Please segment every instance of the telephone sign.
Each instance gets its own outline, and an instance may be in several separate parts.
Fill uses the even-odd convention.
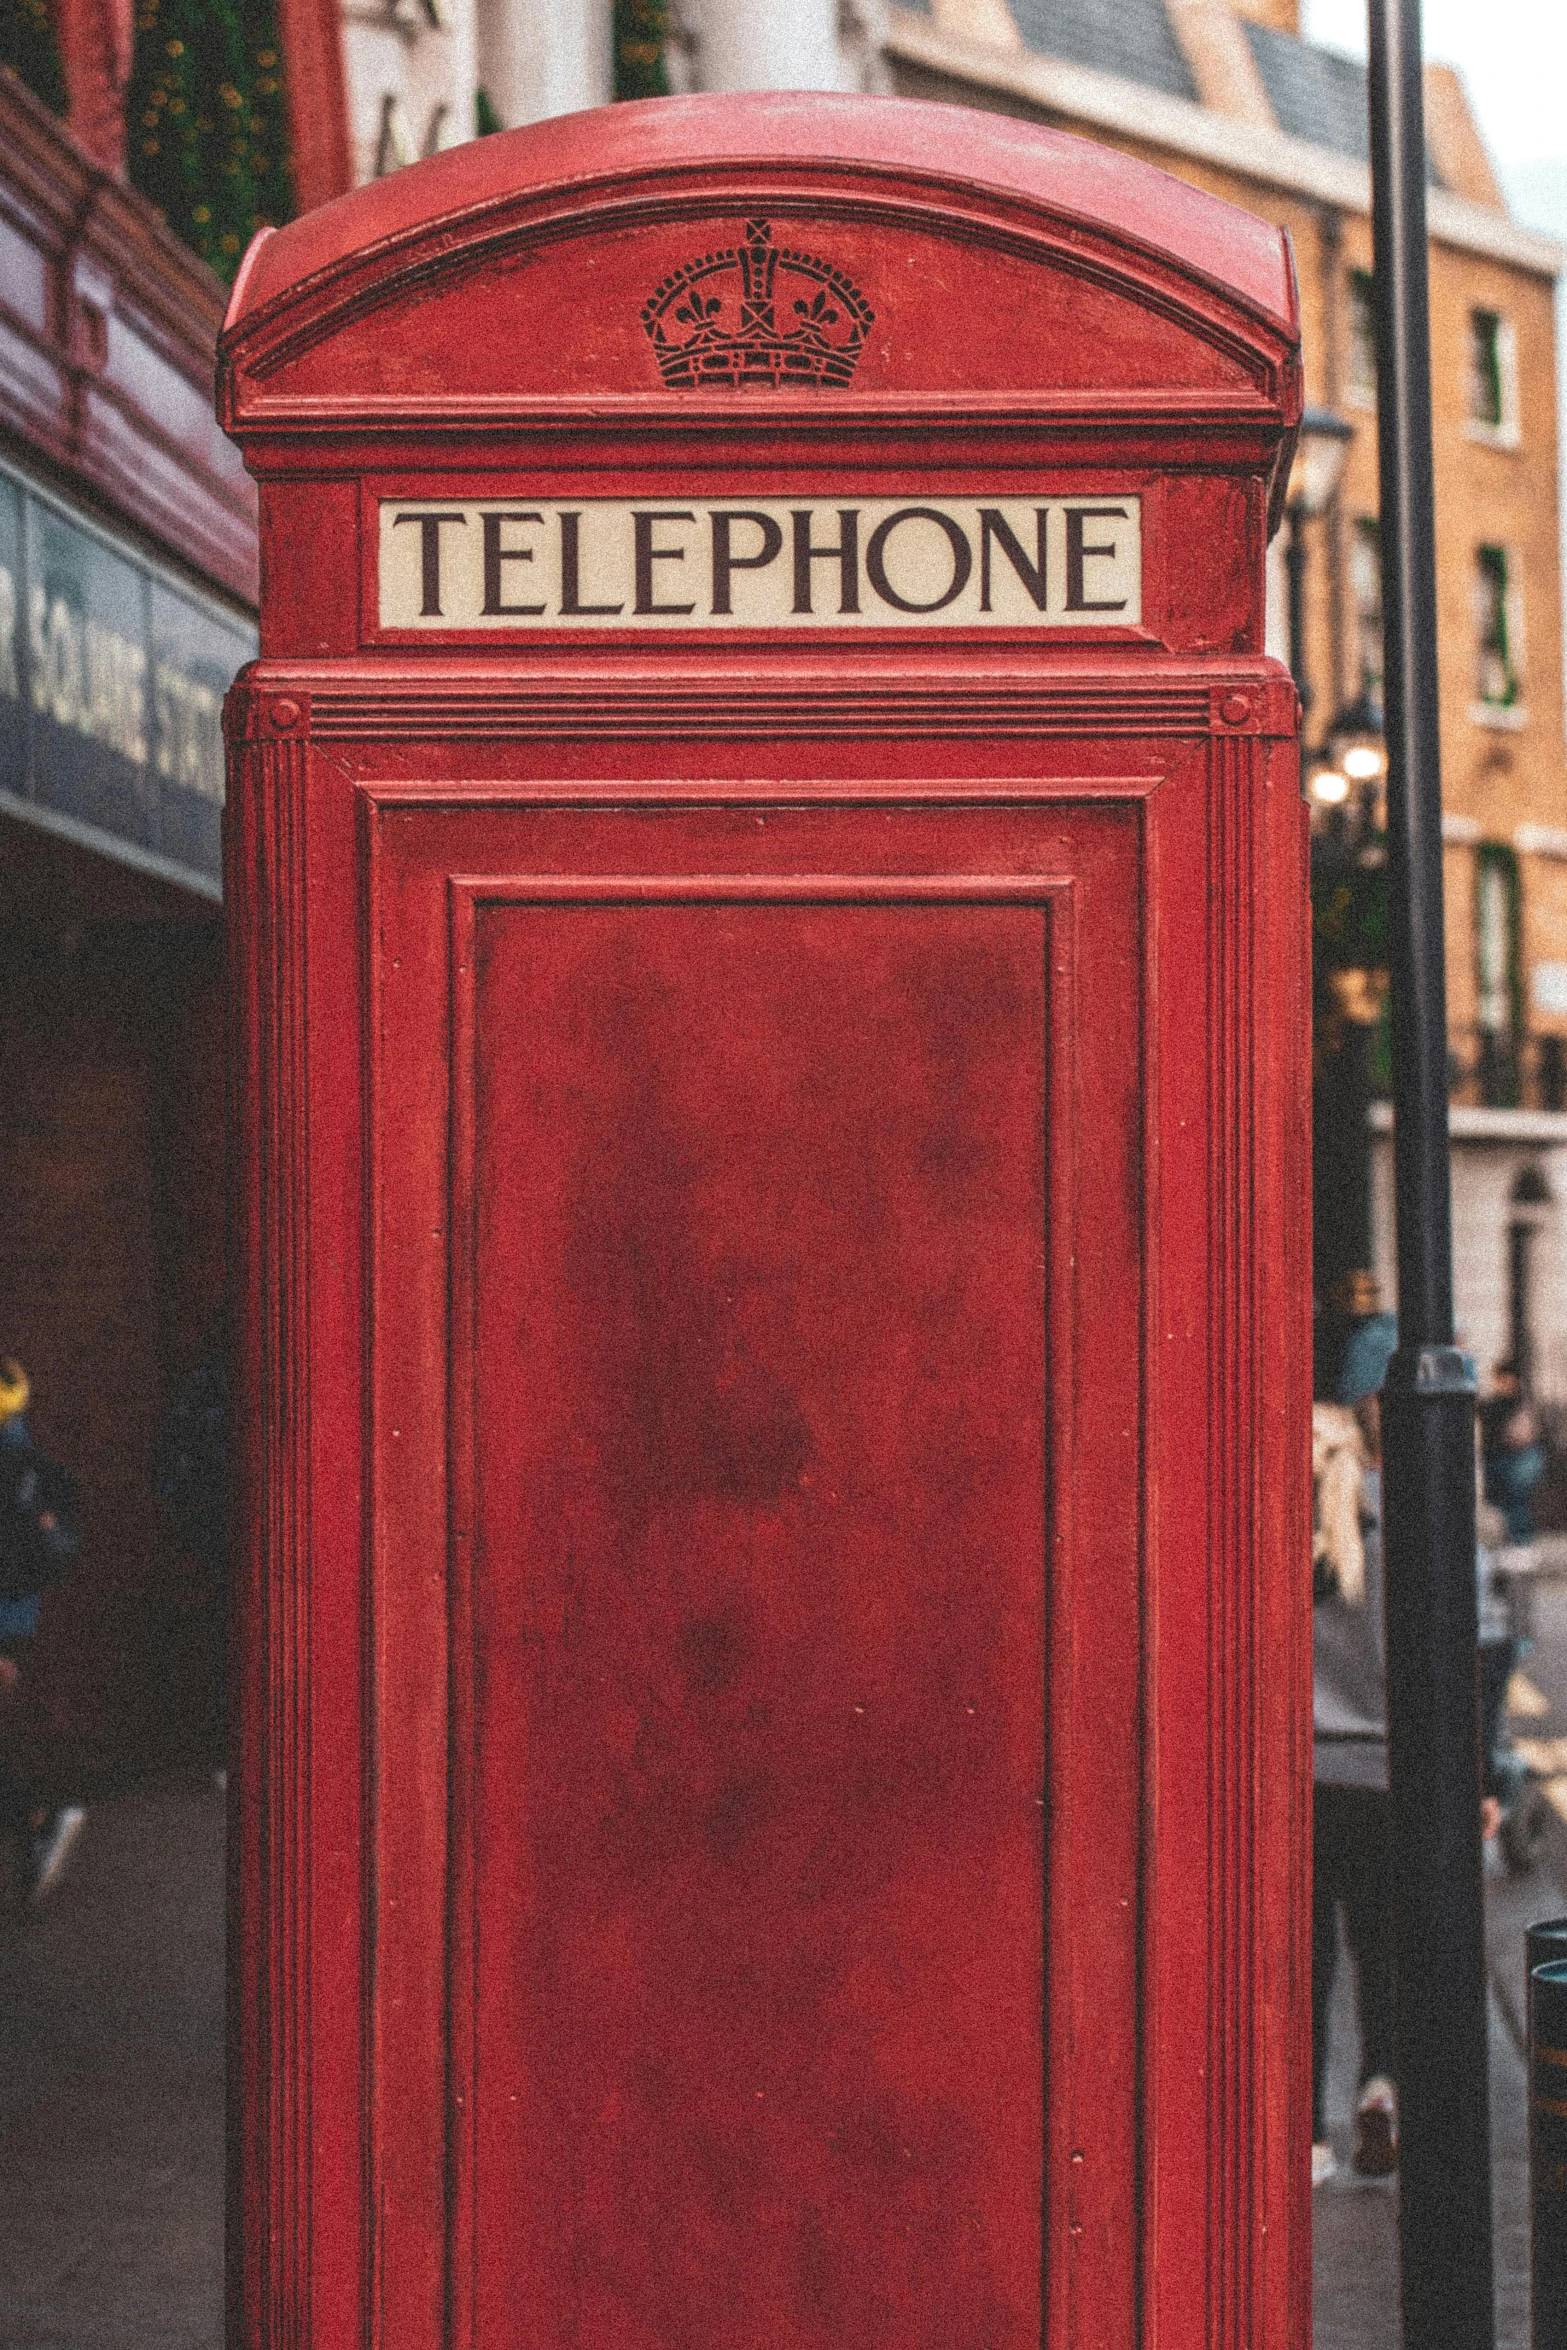
[[[381,500],[377,610],[381,630],[487,630],[568,624],[623,629],[722,626],[728,629],[923,626],[1051,629],[1141,622],[1140,502],[1134,497],[937,500],[758,498],[752,492],[686,507],[611,500],[520,505],[520,494],[467,507]]]
[[[235,2340],[266,2350],[1294,2350],[1309,2334],[1305,1825],[1309,1802],[1307,903],[1293,684],[1263,652],[1263,564],[1301,413],[1295,280],[1281,233],[1109,150],[1001,117],[895,101],[756,95],[620,106],[469,144],[259,239],[238,278],[223,346],[221,412],[261,484],[262,652],[227,701],[243,1442],[235,1984]]]

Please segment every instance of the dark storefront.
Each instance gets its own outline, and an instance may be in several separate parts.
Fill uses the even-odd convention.
[[[252,497],[210,415],[211,357],[222,291],[127,190],[93,169],[40,106],[0,75],[0,1097],[4,1104],[0,1222],[0,1349],[20,1355],[34,1383],[33,1432],[83,1477],[86,1541],[75,1576],[48,1599],[32,1677],[30,1737],[61,1789],[211,1752],[216,1721],[214,1592],[168,1537],[150,1487],[149,1464],[158,1420],[224,1291],[224,1065],[219,914],[223,691],[254,648]]]

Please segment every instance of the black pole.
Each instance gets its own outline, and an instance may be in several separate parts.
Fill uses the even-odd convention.
[[[1533,2350],[1567,2350],[1567,1964],[1547,1961],[1531,1971],[1529,1990],[1529,2042],[1532,2334]]]
[[[1494,2350],[1475,1564],[1475,1384],[1472,1365],[1454,1349],[1425,160],[1419,0],[1370,0],[1370,75],[1388,754],[1388,872],[1400,1343],[1383,1394],[1388,1703],[1395,1907],[1402,2301],[1405,2350]]]
[[[1303,720],[1309,709],[1311,696],[1306,671],[1305,638],[1305,579],[1307,556],[1304,534],[1304,512],[1300,503],[1291,503],[1287,510],[1284,555],[1288,587],[1288,629],[1290,669],[1300,697]]]

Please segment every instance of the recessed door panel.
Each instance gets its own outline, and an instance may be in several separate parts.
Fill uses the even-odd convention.
[[[786,897],[520,903],[478,898],[471,910],[471,1160],[456,1172],[471,1235],[475,1977],[472,2190],[484,2345],[870,2345],[997,2350],[1040,2340],[1043,2087],[1045,1373],[1047,904],[923,898],[811,903],[808,884]]]
[[[714,805],[693,785],[663,810],[399,785],[372,813],[364,872],[374,1048],[367,1099],[376,1167],[371,1795],[375,1810],[369,2169],[381,2342],[401,2350],[837,2350],[1031,2350],[1135,2338],[1137,2174],[1142,1641],[1140,1478],[1140,827],[1135,808],[951,797],[900,807]]]

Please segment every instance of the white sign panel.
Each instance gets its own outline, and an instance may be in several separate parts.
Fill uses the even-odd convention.
[[[434,631],[875,627],[1073,628],[1138,625],[1143,608],[1140,499],[1109,493],[1068,498],[768,499],[550,502],[520,495],[482,502],[382,500],[379,521],[379,621],[382,628]]]

